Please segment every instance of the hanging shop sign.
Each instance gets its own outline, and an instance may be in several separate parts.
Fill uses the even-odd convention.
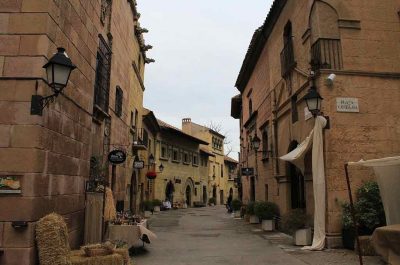
[[[359,107],[358,98],[336,98],[336,102],[337,112],[343,112],[358,113],[360,112]]]
[[[135,169],[143,169],[144,167],[144,161],[142,160],[138,160],[140,161],[134,161],[134,164],[133,165]]]
[[[126,153],[124,151],[120,150],[114,150],[109,153],[108,158],[109,162],[113,163],[114,164],[120,164],[125,162],[126,158]]]
[[[241,171],[242,175],[247,176],[254,175],[254,168],[242,168]]]
[[[18,176],[0,176],[0,194],[21,194],[21,188],[20,177]]]

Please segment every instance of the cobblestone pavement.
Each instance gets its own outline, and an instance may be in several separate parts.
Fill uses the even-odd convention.
[[[357,259],[353,252],[342,250],[328,250],[321,252],[302,251],[298,248],[286,244],[285,236],[279,233],[264,233],[259,231],[257,226],[248,224],[242,220],[236,220],[226,213],[225,207],[213,207],[178,210],[156,213],[149,221],[150,229],[157,234],[158,239],[146,246],[145,251],[132,257],[135,265],[208,265],[216,264],[249,265],[271,264],[278,265],[329,265],[333,264],[348,265],[358,264]],[[379,265],[384,264],[376,257],[366,259],[365,265]]]

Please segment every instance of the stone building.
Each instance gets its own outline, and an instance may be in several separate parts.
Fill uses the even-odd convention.
[[[324,156],[327,194],[326,211],[326,230],[328,247],[335,247],[341,245],[341,202],[348,201],[343,166],[345,162],[396,155],[400,153],[400,109],[397,102],[400,97],[400,70],[399,57],[400,51],[399,2],[394,0],[385,1],[375,0],[368,1],[310,0],[305,1],[289,0],[275,0],[263,25],[255,31],[236,82],[240,94],[232,99],[231,116],[240,120],[241,146],[240,167],[253,167],[255,174],[251,176],[242,176],[244,202],[252,199],[273,201],[279,204],[281,213],[297,208],[305,208],[308,214],[314,213],[314,201],[310,154],[305,157],[305,174],[301,173],[295,166],[277,159],[297,147],[309,135],[315,121],[307,110],[304,97],[311,85],[310,68],[315,71],[315,84],[318,92],[323,97],[322,108],[323,115],[329,117],[329,126],[324,131]],[[353,172],[353,191],[364,181],[373,178],[372,172],[361,168]],[[256,136],[261,139],[261,146],[257,153],[251,146],[251,141]]]
[[[169,200],[177,207],[183,207],[185,203],[189,207],[194,206],[195,203],[204,203],[205,190],[207,186],[208,174],[208,153],[201,150],[199,145],[208,145],[208,143],[200,139],[190,135],[177,128],[158,119],[160,130],[157,135],[156,141],[154,141],[154,152],[155,164],[152,170],[156,171],[157,177],[153,180],[148,180],[146,185],[147,199],[158,199],[162,201]],[[161,173],[157,168],[162,164],[164,168]]]
[[[182,120],[182,130],[187,133],[205,141],[210,144],[202,146],[202,150],[206,150],[214,156],[209,156],[209,169],[208,192],[208,197],[211,198],[211,197],[215,198],[217,204],[225,204],[226,200],[229,195],[230,186],[229,185],[228,173],[225,169],[225,165],[224,144],[225,136],[214,130],[205,126],[200,125],[192,122],[190,118],[186,118]]]
[[[230,193],[231,195],[232,193],[233,199],[237,199],[239,198],[238,189],[238,172],[239,167],[238,166],[239,162],[233,159],[228,156],[224,156],[224,165],[225,171],[227,175],[227,185],[228,197]]]
[[[5,265],[18,264],[35,264],[36,254],[34,246],[34,226],[36,221],[47,213],[56,212],[67,218],[70,244],[74,249],[82,243],[85,205],[85,182],[100,177],[112,187],[117,200],[125,201],[132,171],[131,158],[123,164],[111,167],[106,161],[108,152],[114,149],[123,149],[132,158],[131,143],[138,137],[136,128],[141,128],[144,65],[152,60],[146,57],[146,50],[152,47],[145,45],[142,34],[145,30],[138,23],[139,14],[134,0],[122,1],[103,0],[93,1],[20,0],[16,1],[1,1],[0,10],[0,180],[13,180],[14,190],[0,189],[0,263]],[[53,54],[57,47],[64,47],[71,60],[78,67],[72,72],[68,84],[62,93],[44,109],[42,115],[31,115],[31,95],[49,96],[52,92],[45,82],[45,73],[42,67]],[[100,170],[95,175],[92,169],[96,165]]]

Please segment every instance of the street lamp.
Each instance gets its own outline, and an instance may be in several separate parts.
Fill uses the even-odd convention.
[[[160,164],[159,169],[160,173],[163,172],[164,168],[163,164]]]
[[[252,140],[252,145],[254,150],[257,151],[258,151],[258,150],[260,146],[261,142],[262,141],[258,138],[257,133],[254,138]]]
[[[314,117],[318,116],[321,112],[321,104],[323,99],[317,91],[315,87],[313,86],[312,86],[304,97],[304,99],[306,102],[308,110],[312,113]]]
[[[148,163],[149,161],[149,166],[152,165],[156,164],[155,163],[155,159],[152,153],[151,155],[150,153],[149,159]]]
[[[63,90],[67,86],[69,78],[71,73],[76,67],[72,62],[66,53],[64,48],[59,47],[57,53],[42,67],[46,69],[47,83],[52,89],[55,94],[45,97],[38,95],[33,95],[31,101],[31,115],[41,115],[44,108],[49,102],[54,100]]]

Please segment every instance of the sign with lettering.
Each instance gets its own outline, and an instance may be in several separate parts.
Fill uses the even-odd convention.
[[[120,150],[114,150],[109,153],[108,158],[109,162],[113,163],[114,164],[120,164],[125,162],[126,158],[126,153],[124,151]]]
[[[0,176],[0,194],[21,194],[21,188],[20,177],[18,176]]]
[[[336,98],[336,102],[337,112],[342,112],[359,113],[359,106],[358,99],[356,98]]]
[[[133,165],[135,169],[143,169],[144,167],[144,161],[142,160],[138,160],[140,161],[134,161],[134,164]]]
[[[242,175],[248,176],[253,175],[254,175],[254,168],[242,168],[241,171]]]

